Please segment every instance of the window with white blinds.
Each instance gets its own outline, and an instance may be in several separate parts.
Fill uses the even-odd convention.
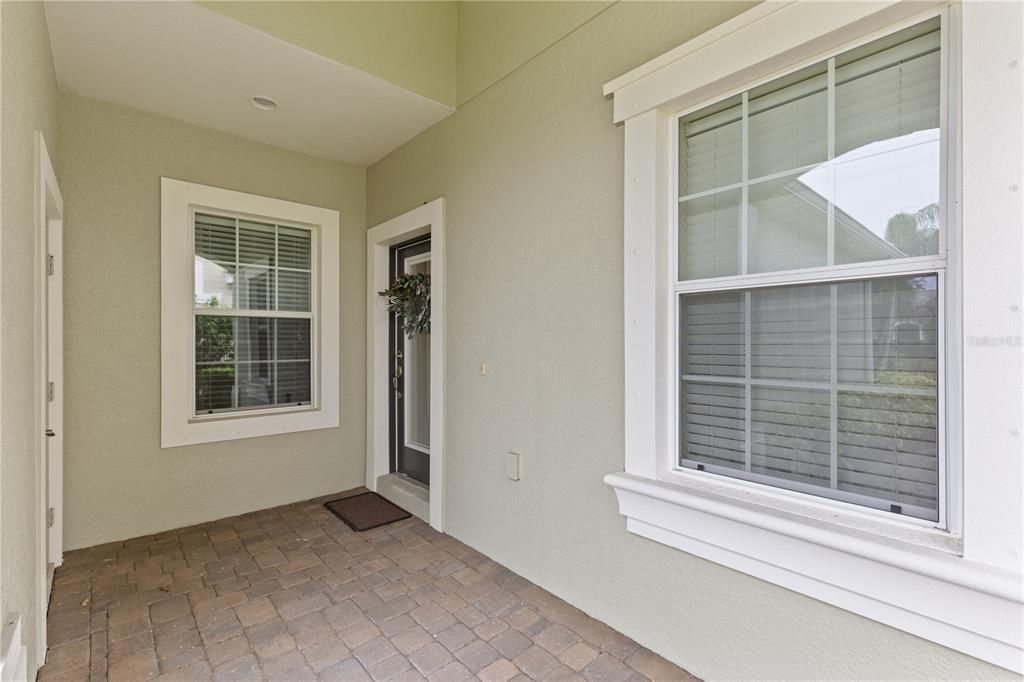
[[[198,415],[312,405],[314,382],[314,304],[313,234],[310,229],[211,213],[194,212],[194,414]]]
[[[679,118],[678,205],[676,267],[679,390],[678,465],[744,479],[937,522],[943,513],[942,348],[946,259],[943,212],[941,31],[938,17],[835,56]]]

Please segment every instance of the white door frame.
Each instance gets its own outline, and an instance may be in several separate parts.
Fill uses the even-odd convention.
[[[443,198],[438,198],[370,229],[367,234],[367,424],[366,488],[376,491],[377,477],[390,473],[389,434],[389,411],[390,381],[388,359],[388,333],[389,317],[385,302],[377,293],[389,287],[389,258],[391,246],[425,234],[431,234],[431,251],[430,446],[429,524],[437,530],[443,532],[444,494],[444,299],[445,259],[444,236],[445,204]]]
[[[53,570],[62,563],[63,469],[63,420],[62,399],[63,358],[62,287],[61,281],[63,216],[63,201],[42,132],[36,131],[36,175],[37,179],[35,229],[35,323],[34,327],[36,384],[35,392],[36,486],[36,507],[37,545],[36,566],[38,605],[36,623],[36,651],[39,666],[43,664],[46,654],[46,615]],[[54,507],[53,526],[48,525],[48,509]],[[50,427],[56,435],[50,438],[45,435]],[[54,387],[52,397],[49,390],[51,381]]]

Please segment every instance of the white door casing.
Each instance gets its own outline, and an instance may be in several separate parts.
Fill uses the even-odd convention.
[[[37,666],[46,660],[46,617],[52,570],[62,563],[63,465],[63,397],[62,386],[63,368],[62,279],[60,274],[62,259],[63,201],[42,132],[36,131],[36,174],[37,180],[35,228],[35,270],[34,297],[36,313],[34,326],[36,386],[34,392],[36,453],[36,527],[37,546],[35,566],[38,602],[35,633]]]
[[[388,287],[390,246],[427,234],[431,234],[431,322],[430,367],[430,466],[429,523],[437,531],[443,531],[444,495],[444,361],[445,199],[438,198],[370,229],[367,234],[367,426],[366,487],[375,491],[378,477],[389,473],[389,411],[388,332],[389,316],[384,300],[377,294]]]
[[[47,332],[47,367],[48,381],[45,389],[47,394],[47,430],[55,435],[47,439],[47,464],[48,506],[53,509],[52,518],[48,519],[47,562],[59,567],[63,560],[62,544],[63,524],[63,456],[64,446],[63,411],[63,313],[62,278],[62,219],[47,220],[48,243]]]

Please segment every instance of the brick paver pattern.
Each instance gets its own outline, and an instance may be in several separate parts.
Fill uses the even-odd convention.
[[[322,507],[323,498],[157,534],[69,552],[55,576],[48,619],[49,650],[38,680],[187,680],[486,680],[693,680],[688,673],[460,542],[415,518],[356,534]]]

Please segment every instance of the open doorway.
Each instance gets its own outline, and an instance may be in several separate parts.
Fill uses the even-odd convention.
[[[437,530],[443,530],[444,452],[443,386],[444,298],[444,200],[438,199],[371,229],[368,234],[367,447],[366,486],[428,522]],[[402,316],[389,311],[386,301],[379,294],[399,278],[410,275],[426,276],[429,280],[430,302],[429,328],[411,332]]]

